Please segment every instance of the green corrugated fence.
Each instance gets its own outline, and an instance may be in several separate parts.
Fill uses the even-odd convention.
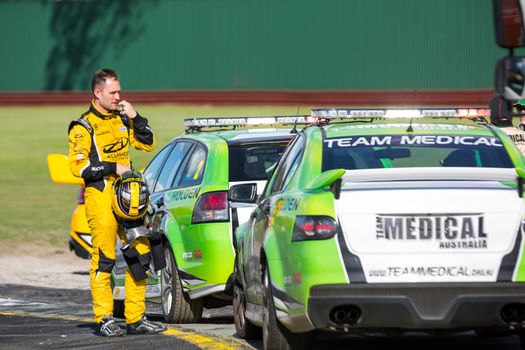
[[[89,89],[90,78],[95,70],[101,67],[111,67],[119,71],[126,90],[261,90],[416,89],[492,89],[495,61],[506,52],[495,45],[491,0],[175,0],[39,1],[0,1],[0,41],[2,49],[0,56],[0,91],[76,91]]]

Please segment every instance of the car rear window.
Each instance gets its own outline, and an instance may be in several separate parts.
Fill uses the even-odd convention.
[[[279,141],[281,142],[263,143],[256,143],[233,145],[229,145],[229,181],[244,181],[267,180],[271,174],[275,165],[288,143],[288,141]]]
[[[323,150],[323,171],[336,168],[355,169],[388,168],[421,167],[472,167],[495,168],[512,168],[513,164],[503,145],[497,137],[489,136],[463,135],[419,135],[373,135],[330,138],[324,139]]]

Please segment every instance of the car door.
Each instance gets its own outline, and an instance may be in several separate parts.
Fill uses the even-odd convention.
[[[175,225],[167,234],[173,249],[176,257],[182,258],[185,252],[192,252],[203,248],[200,243],[203,239],[200,234],[195,234],[195,230],[192,223],[194,208],[200,193],[203,176],[205,171],[205,167],[207,156],[207,149],[201,142],[191,141],[191,148],[180,164],[179,168],[174,177],[169,190],[165,194],[164,199],[166,208],[172,217]],[[186,262],[179,261],[179,267],[182,267]]]
[[[272,206],[276,195],[282,193],[291,178],[295,172],[303,153],[305,142],[305,137],[301,133],[287,149],[280,160],[264,192],[264,196],[259,202],[256,208],[252,214],[252,220],[249,224],[251,229],[252,234],[251,239],[248,243],[248,250],[246,258],[248,262],[247,285],[247,299],[262,306],[263,299],[263,291],[261,271],[261,254],[271,214]]]
[[[187,141],[176,141],[164,148],[145,170],[145,175],[146,181],[150,190],[150,201],[153,211],[149,220],[152,225],[152,229],[156,231],[164,231],[164,226],[163,221],[167,220],[168,211],[166,207],[165,199],[165,195],[171,188],[173,183],[192,147],[192,143]]]

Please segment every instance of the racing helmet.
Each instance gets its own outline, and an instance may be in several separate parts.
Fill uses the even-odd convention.
[[[136,170],[132,170],[124,173],[113,183],[113,192],[112,207],[116,216],[122,219],[131,220],[136,220],[141,218],[147,213],[149,202],[149,192],[142,173]]]

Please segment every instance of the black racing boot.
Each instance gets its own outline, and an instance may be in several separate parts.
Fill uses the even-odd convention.
[[[154,334],[162,332],[168,329],[163,325],[152,322],[147,319],[144,314],[141,319],[137,322],[131,324],[127,324],[126,329],[128,335],[141,334]]]
[[[112,337],[121,336],[125,333],[123,331],[114,320],[112,315],[106,315],[99,324],[99,333],[101,336]]]

